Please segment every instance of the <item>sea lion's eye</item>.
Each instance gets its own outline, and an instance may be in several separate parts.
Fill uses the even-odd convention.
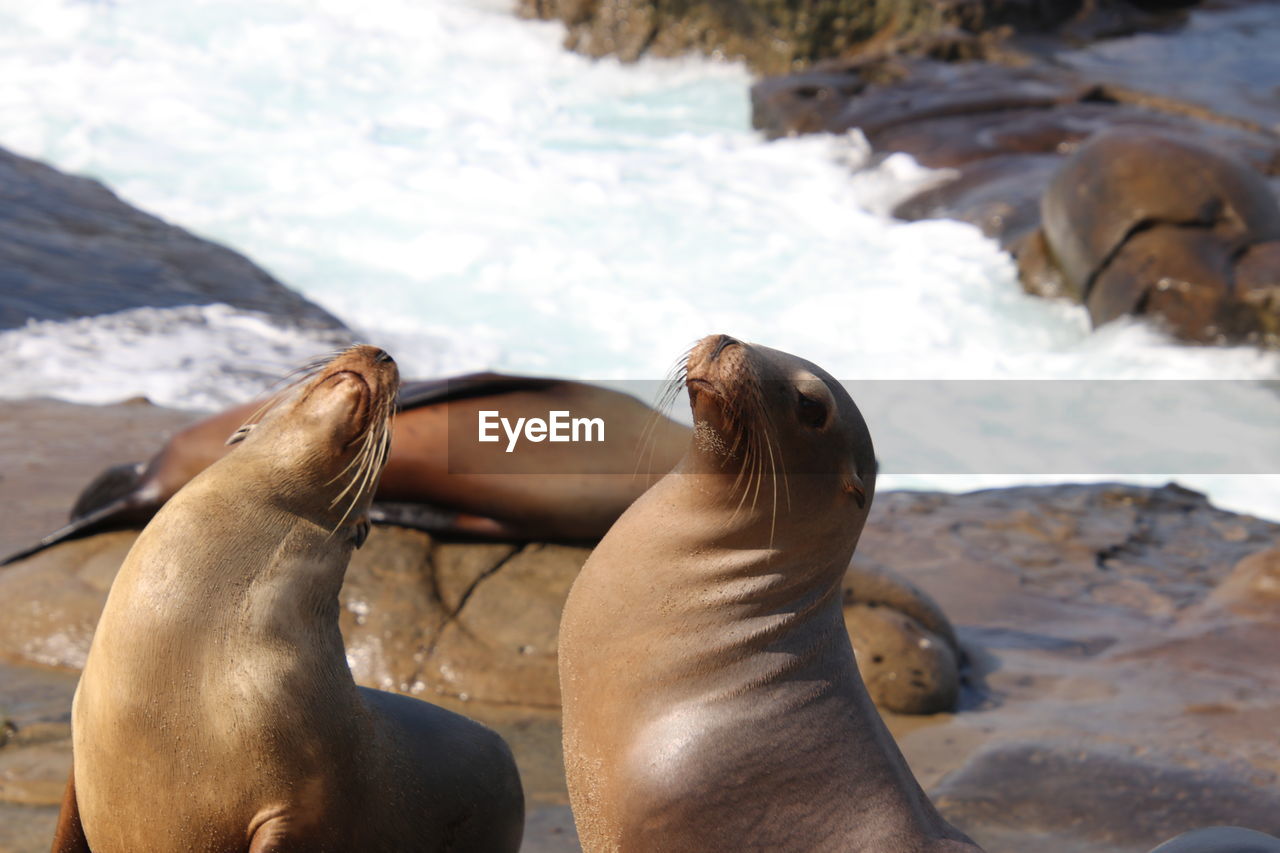
[[[819,428],[825,424],[827,417],[827,409],[824,403],[802,392],[798,392],[797,407],[798,418],[802,424],[814,428]]]

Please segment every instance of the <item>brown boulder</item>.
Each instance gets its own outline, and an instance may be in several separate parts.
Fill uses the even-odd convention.
[[[999,847],[1029,850],[1038,849],[1037,838],[1071,836],[1084,843],[1086,850],[1144,853],[1157,841],[1184,829],[1223,824],[1244,825],[1271,833],[1280,833],[1280,794],[1230,773],[1199,767],[1184,767],[1160,755],[1137,756],[1070,743],[1020,742],[987,747],[934,791],[937,804],[947,819],[984,839],[998,839]]]
[[[1129,313],[1159,317],[1175,336],[1199,343],[1258,336],[1278,322],[1265,305],[1241,302],[1234,286],[1234,261],[1252,247],[1280,239],[1280,207],[1263,176],[1234,156],[1188,140],[1125,127],[1096,135],[1065,161],[1052,180],[1041,201],[1044,240],[1050,256],[1067,283],[1068,292],[1082,294],[1095,327]]]
[[[875,702],[881,708],[903,714],[929,714],[954,710],[959,696],[959,668],[955,648],[911,617],[891,608],[866,604],[854,604],[845,607],[845,620],[863,680]]]

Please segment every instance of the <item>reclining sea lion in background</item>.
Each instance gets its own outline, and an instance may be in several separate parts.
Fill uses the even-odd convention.
[[[481,373],[446,379],[405,383],[400,389],[394,427],[397,438],[376,495],[372,518],[435,532],[501,539],[565,541],[593,541],[600,538],[620,513],[678,460],[687,441],[688,428],[658,414],[639,400],[616,391],[575,381]],[[205,418],[180,431],[146,464],[117,465],[104,471],[82,492],[71,512],[71,523],[0,563],[14,562],[62,541],[109,529],[143,526],[184,484],[226,453],[228,439],[264,405],[256,400]],[[546,417],[549,411],[561,410],[604,419],[608,429],[604,442],[523,444],[519,453],[505,454],[505,443],[459,445],[450,454],[449,429],[474,431],[480,410],[499,410],[506,417]]]

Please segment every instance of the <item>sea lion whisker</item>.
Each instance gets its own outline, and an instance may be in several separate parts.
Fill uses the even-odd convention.
[[[684,361],[679,361],[668,372],[668,376],[658,394],[642,428],[635,468],[632,476],[638,476],[642,465],[647,465],[646,476],[653,476],[653,460],[657,446],[657,428],[674,404],[687,380],[687,367]]]
[[[768,450],[770,459],[772,494],[773,499],[770,525],[769,548],[772,549],[775,537],[777,516],[777,493],[778,473],[780,469],[781,455],[781,447],[778,448],[778,457],[774,457],[774,442],[768,430],[766,430],[766,446]]]
[[[356,472],[351,481],[334,499],[330,506],[336,506],[341,499],[362,476],[367,479],[368,475],[367,469],[372,461],[374,472],[380,472],[382,466],[377,460],[384,444],[389,446],[389,436],[392,402],[384,400],[379,402],[378,410],[370,414],[368,425],[361,437],[361,445],[359,450],[341,471],[328,481],[327,485],[338,481],[354,468]],[[383,463],[386,457],[384,452],[381,457]]]
[[[337,473],[325,483],[326,486],[331,485],[342,479],[350,472],[354,469],[358,471],[362,463],[362,455],[364,451],[363,445],[361,450]],[[346,492],[346,488],[333,499],[331,506],[336,505],[337,503]],[[367,444],[367,437],[364,442]]]
[[[783,445],[778,436],[778,427],[773,418],[773,413],[769,413],[767,417],[768,421],[768,433],[770,440],[777,447],[778,457],[774,465],[775,517],[777,505],[777,479],[780,473],[783,486],[783,493],[786,504],[787,511],[790,512],[791,508],[788,467],[783,456]]]
[[[344,496],[363,480],[367,480],[369,463],[375,450],[376,434],[377,428],[376,423],[371,422],[362,436],[360,448],[347,465],[327,483],[332,484],[354,469],[350,482],[331,502],[331,506],[336,506]],[[358,500],[364,487],[363,483],[360,489],[356,490],[354,498]]]
[[[351,461],[360,463],[348,484],[332,502],[330,506],[336,506],[343,496],[350,492],[352,496],[347,508],[332,531],[331,535],[340,530],[356,507],[375,483],[381,469],[379,449],[383,443],[377,439],[377,434],[380,430],[379,425],[372,425],[366,430],[359,453]],[[350,463],[344,471],[350,468]]]

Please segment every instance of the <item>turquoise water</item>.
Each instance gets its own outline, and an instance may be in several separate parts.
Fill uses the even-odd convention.
[[[407,374],[421,376],[486,367],[596,379],[660,378],[693,339],[720,330],[806,356],[841,378],[1240,378],[1280,376],[1280,358],[1246,349],[1183,348],[1139,324],[1118,324],[1092,334],[1082,309],[1024,296],[1009,259],[971,227],[952,222],[898,223],[878,212],[931,175],[900,156],[872,165],[859,139],[816,137],[767,143],[749,129],[748,74],[740,67],[697,60],[619,65],[563,52],[558,25],[517,20],[504,5],[456,0],[302,3],[0,2],[0,146],[105,180],[129,202],[239,250],[395,353]],[[0,352],[26,366],[2,380],[5,397],[45,392],[94,403],[143,394],[168,405],[211,407],[251,395],[270,377],[324,345],[227,308],[141,312],[0,334]],[[1273,478],[1186,478],[1222,503],[1280,516],[1280,489]],[[1276,397],[1260,392],[1232,402],[1226,416],[1249,427],[1276,422]],[[1010,479],[975,476],[898,482],[958,489]],[[1025,430],[1008,438],[1012,453],[1034,453],[1039,436]],[[1106,414],[1080,411],[1081,429]]]

